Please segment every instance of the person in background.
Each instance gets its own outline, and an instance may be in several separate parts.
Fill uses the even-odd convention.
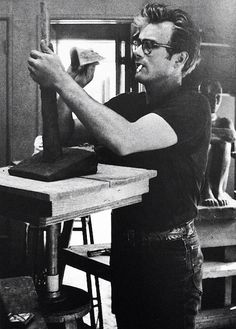
[[[100,104],[89,96],[64,69],[59,58],[41,41],[41,51],[32,50],[28,60],[28,66],[31,78],[44,87],[52,88],[61,96],[58,108],[61,137],[65,145],[79,144],[81,140],[94,140],[100,161],[117,165],[157,170],[157,176],[150,181],[149,193],[145,194],[141,203],[117,209],[112,211],[112,235],[111,258],[112,282],[112,309],[116,316],[118,329],[195,329],[195,319],[200,305],[202,292],[202,266],[203,258],[194,222],[198,214],[197,206],[200,198],[200,190],[205,173],[210,136],[211,121],[209,103],[199,92],[183,90],[182,79],[195,68],[200,58],[200,38],[198,30],[186,12],[156,3],[144,5],[139,15],[134,20],[136,30],[132,39],[133,52],[136,65],[135,79],[145,86],[145,92],[137,93],[132,92],[119,95],[104,104]],[[72,117],[72,112],[79,119],[75,122]]]
[[[232,144],[233,144],[236,138],[236,132],[232,120],[225,117],[218,116],[217,112],[221,104],[222,98],[222,87],[219,81],[215,80],[207,79],[202,81],[198,88],[199,92],[206,96],[209,102],[211,110],[212,133],[211,137],[211,141],[208,154],[208,158],[207,169],[205,177],[205,183],[201,195],[201,204],[205,206],[226,206],[233,200],[226,191],[227,184],[228,180],[231,157]]]

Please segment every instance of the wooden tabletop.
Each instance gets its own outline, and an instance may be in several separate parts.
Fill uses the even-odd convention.
[[[135,203],[140,202],[143,194],[149,192],[149,180],[157,175],[156,171],[143,169],[116,166],[99,164],[97,174],[90,175],[52,182],[45,182],[8,175],[8,167],[0,168],[0,214],[9,217],[25,221],[38,226],[45,226],[67,220],[97,212],[106,209],[111,209]]]

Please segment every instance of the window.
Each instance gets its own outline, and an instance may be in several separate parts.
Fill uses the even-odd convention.
[[[114,22],[106,23],[106,21],[96,22],[78,21],[74,22],[62,21],[51,21],[51,35],[55,50],[60,57],[66,69],[70,64],[70,48],[75,47],[86,49],[92,49],[105,58],[96,68],[94,79],[84,89],[96,100],[103,103],[118,94],[127,91],[132,91],[133,77],[130,45],[130,29],[131,24],[126,22]]]

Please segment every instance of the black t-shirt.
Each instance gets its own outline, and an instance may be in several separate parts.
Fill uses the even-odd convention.
[[[211,122],[209,105],[205,98],[200,94],[192,91],[185,91],[180,88],[175,92],[169,95],[154,106],[146,105],[145,93],[136,93],[122,94],[110,100],[105,105],[121,115],[132,123],[141,117],[151,112],[156,113],[166,120],[174,130],[178,138],[177,144],[166,148],[149,151],[133,153],[127,156],[117,156],[104,148],[100,148],[98,152],[102,161],[106,163],[134,167],[157,170],[157,177],[150,180],[149,193],[143,195],[143,199],[141,203],[113,210],[112,215],[113,221],[118,230],[121,232],[126,229],[131,229],[151,231],[156,230],[162,231],[176,227],[196,217],[197,213],[197,206],[200,196],[200,190],[203,180],[207,159],[207,155],[210,138],[210,132]]]

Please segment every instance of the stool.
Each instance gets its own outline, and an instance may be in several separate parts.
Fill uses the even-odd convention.
[[[90,312],[91,308],[91,301],[90,297],[88,293],[80,289],[70,286],[62,285],[61,290],[61,297],[57,300],[53,302],[42,300],[41,307],[45,318],[48,325],[50,329],[58,329],[63,327],[66,329],[80,329],[91,328],[83,322],[83,317]]]
[[[101,249],[108,249],[112,246],[108,243],[104,244],[93,244],[83,245],[71,246],[62,250],[62,257],[66,263],[68,265],[78,269],[84,271],[89,275],[93,275],[97,278],[101,278],[110,282],[111,280],[110,256],[100,255],[101,256],[88,257],[87,252],[96,250]]]
[[[60,239],[60,251],[68,247],[72,231],[78,231],[82,232],[83,242],[84,245],[90,244],[94,244],[94,238],[93,234],[91,216],[88,216],[69,221],[64,222],[64,225]],[[99,278],[94,274],[95,293],[92,285],[92,278],[90,273],[84,269],[86,273],[87,287],[89,295],[92,301],[92,306],[90,311],[90,315],[91,327],[96,328],[103,329],[103,319],[101,297],[99,283]],[[66,258],[62,257],[61,264],[62,262],[61,278],[63,278],[63,274],[66,264],[69,265]],[[98,308],[97,321],[95,319],[95,308]],[[74,222],[82,224],[80,227],[75,227]]]
[[[54,301],[53,302],[37,295],[32,278],[25,276],[20,277],[0,279],[0,292],[1,308],[6,314],[10,313],[14,314],[25,313],[33,313],[35,318],[27,325],[27,329],[51,329],[55,328],[59,329],[59,325],[62,324],[65,329],[85,329],[86,327],[83,321],[83,317],[91,310],[91,302],[88,293],[80,289],[69,286],[62,286],[61,293],[61,297]],[[5,325],[0,327],[4,329],[8,327],[5,319]],[[4,318],[1,313],[0,318]]]
[[[61,283],[60,281],[61,290],[61,295],[54,299],[48,299],[42,295],[40,299],[41,301],[40,305],[44,316],[50,329],[58,328],[75,329],[84,329],[86,326],[83,321],[83,316],[84,316],[91,311],[91,295],[80,289],[74,287],[62,285],[62,275],[60,275]],[[30,272],[32,272],[37,288],[38,292],[44,291],[45,283],[44,259],[45,255],[44,240],[45,236],[44,229],[36,227],[28,227],[27,234],[27,248],[26,253],[29,259],[28,262],[32,268]],[[59,270],[61,274],[62,272],[63,265],[60,261],[60,251],[62,246],[70,244],[69,243],[70,236],[73,225],[73,221],[63,226],[63,230],[59,236],[58,246],[59,252]],[[34,256],[38,256],[35,258],[39,262],[35,262]]]
[[[62,257],[67,265],[71,266],[85,272],[90,275],[93,275],[98,278],[111,282],[111,273],[110,260],[110,256],[100,255],[101,256],[88,257],[88,251],[94,251],[100,249],[108,249],[112,246],[108,242],[103,244],[91,244],[85,245],[71,246],[62,250]]]

